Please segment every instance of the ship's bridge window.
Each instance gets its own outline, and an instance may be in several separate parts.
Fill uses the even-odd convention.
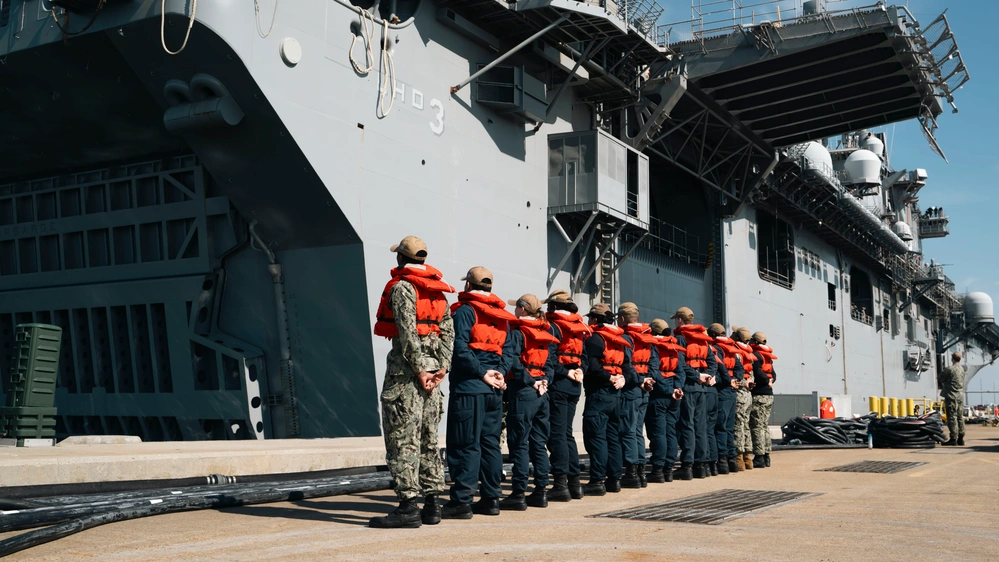
[[[793,288],[795,277],[795,254],[793,229],[790,224],[777,218],[773,215],[759,210],[757,214],[758,262],[758,269],[761,279],[782,287],[789,289]]]
[[[851,319],[873,326],[874,320],[874,311],[873,290],[869,275],[865,272],[855,267],[851,267],[850,274],[852,281],[850,285],[851,313]]]
[[[836,287],[833,283],[827,283],[828,303],[828,308],[833,311],[837,310]]]

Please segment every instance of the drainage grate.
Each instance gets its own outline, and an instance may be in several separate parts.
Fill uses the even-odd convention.
[[[615,518],[648,521],[675,522],[707,524],[718,524],[756,512],[819,495],[814,493],[752,490],[731,490],[727,489],[657,504],[652,504],[624,510],[600,514],[592,516],[599,518]]]
[[[891,474],[901,472],[927,463],[921,462],[904,462],[882,461],[862,461],[856,463],[819,470],[819,471],[838,472],[867,473],[872,473]]]

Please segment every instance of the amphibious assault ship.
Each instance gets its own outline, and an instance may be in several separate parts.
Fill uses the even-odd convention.
[[[569,287],[579,303],[634,301],[647,321],[688,305],[705,325],[714,321],[765,331],[779,354],[780,394],[849,395],[852,409],[866,412],[867,396],[935,397],[935,374],[945,350],[964,348],[973,367],[992,362],[999,346],[989,300],[959,295],[941,268],[922,254],[922,240],[948,234],[947,216],[919,202],[931,163],[889,163],[880,126],[917,119],[933,147],[937,121],[969,77],[946,17],[919,23],[906,8],[879,5],[838,10],[821,2],[694,1],[691,20],[674,24],[656,0],[214,0],[6,0],[0,3],[0,113],[4,130],[0,164],[0,372],[9,368],[15,324],[48,322],[64,329],[56,398],[59,434],[134,434],[145,440],[248,439],[379,435],[378,393],[389,342],[371,335],[375,309],[394,257],[387,248],[407,234],[425,238],[432,262],[454,283],[471,265],[489,266],[503,298]]]

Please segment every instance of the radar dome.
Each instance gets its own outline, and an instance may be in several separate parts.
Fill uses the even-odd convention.
[[[860,147],[873,153],[880,158],[884,156],[885,144],[877,137],[872,135],[864,139]]]
[[[971,292],[965,298],[964,305],[967,323],[990,323],[994,321],[993,308],[993,303],[991,298],[988,294],[981,292]]]
[[[827,148],[817,142],[812,141],[806,144],[806,148],[804,154],[807,169],[812,170],[823,170],[829,172],[833,170],[832,158]]]
[[[913,236],[911,228],[906,222],[902,221],[897,221],[893,226],[893,230],[898,237],[902,240],[907,242],[913,240]]]
[[[860,149],[850,154],[845,163],[844,167],[852,184],[881,184],[881,179],[880,175],[882,163],[879,157],[874,153],[868,150]]]

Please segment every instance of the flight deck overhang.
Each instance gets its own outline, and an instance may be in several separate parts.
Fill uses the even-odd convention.
[[[932,135],[945,100],[953,102],[953,93],[969,79],[948,22],[943,14],[923,29],[904,7],[877,7],[821,13],[786,21],[734,26],[728,33],[664,45],[684,59],[692,83],[761,138],[776,147],[781,147],[918,117],[936,150]]]

